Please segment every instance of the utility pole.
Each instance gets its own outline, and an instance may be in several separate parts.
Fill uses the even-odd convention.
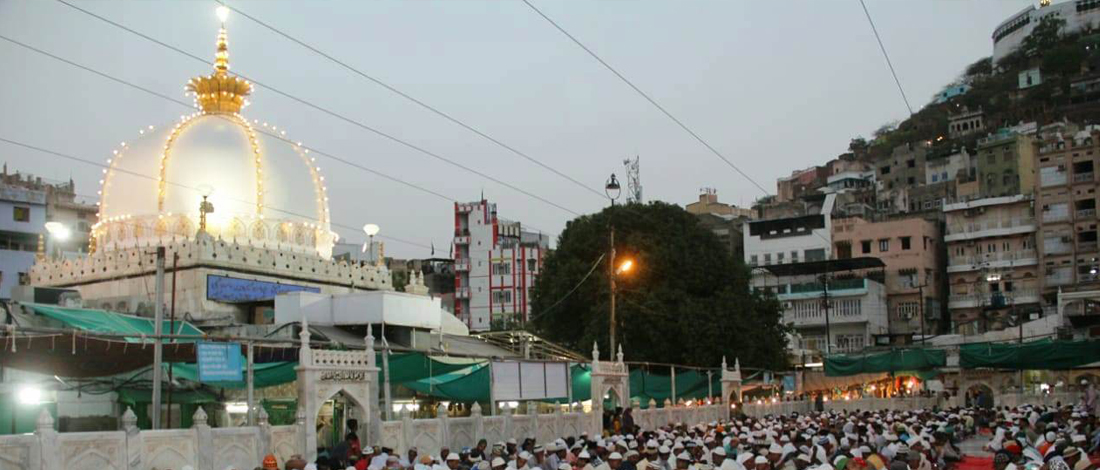
[[[821,281],[823,284],[823,302],[822,307],[824,311],[825,319],[826,341],[825,349],[826,355],[831,354],[831,343],[830,320],[829,312],[831,307],[829,299],[828,280],[827,274],[821,274]]]
[[[153,404],[152,429],[161,429],[161,402],[163,347],[162,333],[165,273],[165,247],[159,246],[156,252],[155,303],[154,326],[155,341],[154,347],[153,382],[152,398]]]
[[[609,319],[610,323],[609,327],[610,333],[610,345],[612,357],[616,349],[616,291],[617,289],[615,275],[615,260],[616,254],[614,236],[614,228],[612,224],[610,228],[610,256],[608,265],[608,269],[610,286],[610,315]]]
[[[923,293],[924,284],[918,285],[919,299],[919,307],[921,339],[922,346],[924,346],[926,337],[925,328],[924,306],[925,300]]]

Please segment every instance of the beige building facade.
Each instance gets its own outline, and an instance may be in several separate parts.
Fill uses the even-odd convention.
[[[886,310],[888,314],[889,332],[892,336],[908,337],[922,333],[920,318],[924,318],[924,331],[929,334],[937,330],[942,317],[942,281],[939,268],[942,263],[942,250],[939,224],[934,220],[912,217],[874,222],[858,217],[849,217],[836,220],[833,226],[834,251],[837,259],[872,257],[880,259],[885,265]]]
[[[998,330],[1017,325],[1021,319],[1027,320],[1040,312],[1040,291],[1042,283],[1035,238],[1037,226],[1031,196],[1015,195],[977,199],[945,205],[946,226],[944,240],[947,245],[947,272],[950,289],[948,307],[953,331],[964,334],[975,334]]]

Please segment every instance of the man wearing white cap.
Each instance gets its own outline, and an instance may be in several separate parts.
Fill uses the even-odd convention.
[[[499,457],[494,457],[491,462],[491,470],[503,470],[507,467],[507,462],[503,458]]]
[[[528,463],[531,459],[532,455],[526,451],[520,451],[516,456],[515,460],[509,464],[509,469],[522,470],[529,470]]]
[[[445,460],[446,465],[449,470],[457,470],[461,462],[460,456],[456,453],[449,453]]]

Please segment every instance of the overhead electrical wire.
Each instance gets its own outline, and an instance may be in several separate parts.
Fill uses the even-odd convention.
[[[183,101],[75,62],[19,41],[0,34],[0,39],[61,62],[135,89],[159,98],[170,101],[184,107],[194,109],[193,105]],[[338,156],[304,145],[298,145],[302,148],[375,175],[434,196],[453,203],[461,202],[454,198],[424,187],[386,174],[347,160]],[[5,139],[0,139],[13,144],[74,160],[102,167],[102,164],[62,154],[35,146]],[[294,145],[299,144],[283,136],[257,127],[255,131]],[[379,234],[378,237],[428,249],[432,246]],[[331,224],[359,232],[358,228],[347,225]],[[536,230],[540,230],[529,224],[525,224]],[[138,176],[152,178],[148,175],[136,175]]]
[[[680,120],[607,62],[535,6],[528,0],[521,0],[536,13],[602,65],[667,117],[735,171],[767,195],[770,192],[734,164],[725,156]]]
[[[227,4],[221,0],[213,0],[218,3],[263,27],[355,74],[409,101],[430,112],[447,120],[540,167],[557,175],[603,199],[607,196],[599,191],[523,152],[429,104],[387,83],[376,77],[364,72],[342,60],[335,57],[236,7]]]
[[[286,98],[365,130],[390,141],[475,175],[503,186],[519,193],[576,216],[582,214],[564,206],[512,184],[465,165],[368,125],[306,100],[234,71],[233,74]],[[120,29],[207,65],[212,65],[211,61],[159,40],[107,18],[85,9],[79,7],[65,0],[55,0],[58,2],[87,15]]]
[[[883,55],[901,96],[908,110],[910,115],[914,114],[913,109],[904,91],[894,67],[872,18],[867,8],[864,0],[859,0],[863,10],[869,23]]]

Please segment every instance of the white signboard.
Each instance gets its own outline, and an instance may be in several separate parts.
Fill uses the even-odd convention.
[[[519,361],[492,361],[492,384],[493,400],[500,401],[536,400],[560,398],[567,398],[568,374],[567,364],[563,363],[531,362]]]

